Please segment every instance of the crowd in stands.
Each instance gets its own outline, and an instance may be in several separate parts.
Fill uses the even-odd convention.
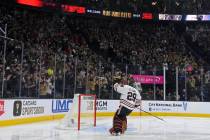
[[[201,66],[207,63],[198,57],[193,50],[191,50],[190,45],[186,38],[187,34],[185,30],[180,30],[180,26],[175,23],[161,23],[128,21],[112,19],[81,17],[77,16],[65,15],[15,8],[0,7],[0,19],[2,27],[7,22],[8,36],[19,41],[7,41],[5,65],[4,85],[3,89],[5,98],[21,97],[28,98],[32,98],[36,97],[43,98],[72,98],[74,93],[90,93],[95,94],[100,98],[118,98],[117,94],[115,94],[112,87],[115,78],[120,77],[124,78],[130,74],[140,74],[155,75],[163,75],[162,65],[166,63],[168,67],[167,76],[167,100],[176,100],[175,93],[176,73],[174,68],[179,67],[179,79],[180,83],[179,94],[179,100],[190,100],[199,101],[203,100],[203,93],[208,96],[208,90],[204,90],[208,84],[208,69],[204,69],[202,77],[200,70]],[[163,85],[143,85],[143,99],[153,99],[154,86],[155,87],[156,99],[163,100]],[[2,85],[4,45],[4,41],[2,38],[0,41],[2,47],[0,48],[1,58],[0,71],[1,69],[1,87]]]

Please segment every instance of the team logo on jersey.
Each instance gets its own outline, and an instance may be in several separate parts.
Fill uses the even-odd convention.
[[[20,101],[14,101],[13,112],[13,116],[20,116],[21,115],[22,107],[22,102]]]
[[[4,101],[0,101],[0,117],[3,113],[4,115]]]

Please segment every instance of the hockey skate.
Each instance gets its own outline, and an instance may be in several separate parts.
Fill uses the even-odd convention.
[[[120,136],[122,134],[119,132],[115,132],[114,128],[110,128],[112,129],[109,129],[110,134],[113,136]]]

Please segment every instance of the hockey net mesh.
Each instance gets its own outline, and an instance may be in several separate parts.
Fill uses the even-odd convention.
[[[95,95],[77,94],[76,94],[73,100],[73,104],[71,106],[69,110],[65,116],[60,122],[60,123],[57,128],[62,129],[75,129],[79,130],[80,128],[94,126],[96,125],[96,99]]]

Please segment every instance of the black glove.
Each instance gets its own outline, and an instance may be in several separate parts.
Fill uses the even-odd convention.
[[[141,105],[135,105],[135,108],[137,108]]]

